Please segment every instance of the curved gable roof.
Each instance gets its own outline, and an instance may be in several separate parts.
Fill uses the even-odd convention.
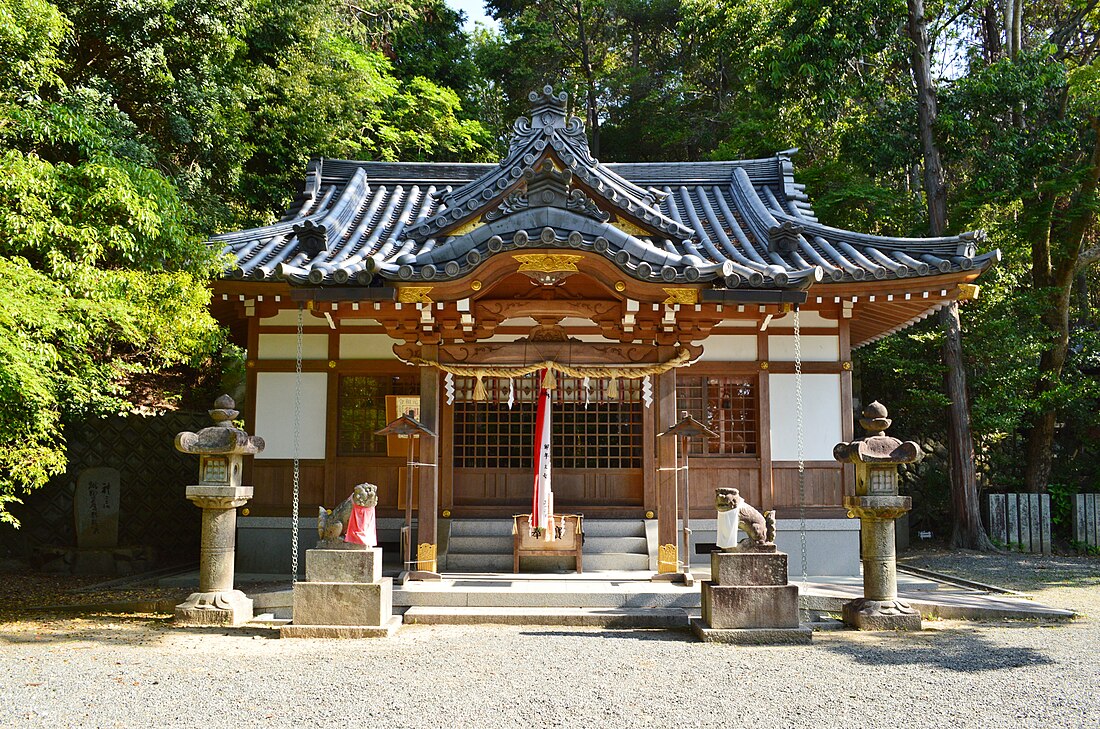
[[[818,281],[837,282],[916,277],[989,267],[1000,253],[977,254],[981,232],[922,239],[875,236],[829,227],[818,222],[803,187],[795,182],[789,150],[767,159],[692,163],[602,163],[591,156],[581,121],[566,114],[566,97],[547,89],[531,94],[532,117],[517,120],[507,157],[498,164],[395,163],[316,160],[310,163],[303,189],[284,218],[273,225],[214,237],[210,243],[220,246],[235,259],[232,277],[257,281],[285,279],[293,284],[365,286],[378,279],[398,281],[449,280],[467,275],[497,252],[528,247],[558,247],[592,251],[613,261],[626,275],[656,284],[710,282],[716,287],[804,288]]]

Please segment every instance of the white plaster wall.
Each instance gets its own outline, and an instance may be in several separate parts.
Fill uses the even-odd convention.
[[[256,455],[257,459],[294,458],[294,423],[295,373],[257,373],[255,398],[256,414],[254,433],[265,439],[265,450]],[[301,387],[301,407],[299,453],[300,458],[320,459],[325,457],[326,423],[327,373],[303,373]]]
[[[268,360],[296,360],[297,334],[265,334],[261,333],[258,338],[258,349],[257,358]],[[328,334],[302,334],[302,353],[303,359],[328,359]]]
[[[838,328],[839,324],[837,320],[823,317],[819,312],[810,310],[805,310],[800,312],[800,327],[807,327]],[[773,318],[771,326],[793,327],[794,323],[794,312]]]
[[[343,327],[350,327],[373,326],[380,325],[376,319],[353,317],[348,317],[338,320],[338,326]]]
[[[801,353],[803,361],[824,362],[834,362],[839,361],[839,337],[834,335],[803,335],[801,339]],[[795,361],[795,336],[777,335],[769,336],[769,360],[778,361]]]
[[[805,460],[833,461],[832,448],[842,440],[841,412],[842,414],[840,374],[803,374],[804,425]],[[769,378],[770,396],[771,445],[773,461],[798,461],[795,374],[770,374]]]
[[[297,309],[282,309],[274,316],[260,319],[260,326],[297,326]],[[327,323],[322,319],[318,319],[307,310],[303,312],[302,320],[304,326],[323,324]]]
[[[755,361],[757,357],[757,335],[719,335],[713,334],[701,343],[703,347],[702,361]]]
[[[385,334],[368,334],[354,333],[354,334],[339,334],[340,359],[364,359],[371,360],[395,358],[392,349],[393,344],[398,341]]]

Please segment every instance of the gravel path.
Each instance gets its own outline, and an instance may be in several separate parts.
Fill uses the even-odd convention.
[[[810,647],[748,648],[696,643],[688,633],[486,626],[407,626],[389,640],[361,641],[278,640],[273,632],[177,629],[161,616],[97,617],[0,622],[0,727],[181,727],[316,726],[330,722],[357,727],[1034,727],[1100,727],[1100,620],[1088,617],[1065,625],[929,623],[920,634],[817,633]],[[1075,578],[1030,586],[1042,600],[1072,608],[1078,600],[1097,606],[1100,560],[1072,560]],[[965,575],[990,580],[987,570]]]

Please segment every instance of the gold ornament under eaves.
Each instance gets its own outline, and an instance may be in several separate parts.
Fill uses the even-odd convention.
[[[411,286],[407,286],[399,289],[397,299],[399,303],[433,303],[429,295],[433,288],[430,286],[425,287]]]
[[[689,288],[662,288],[668,296],[663,303],[667,305],[674,304],[687,304],[689,305],[698,303],[698,290]]]
[[[557,273],[570,272],[578,272],[577,263],[584,257],[580,255],[560,254],[517,254],[512,257],[520,264],[518,272]]]

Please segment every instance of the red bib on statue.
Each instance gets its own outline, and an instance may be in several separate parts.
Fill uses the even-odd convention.
[[[364,506],[353,505],[345,538],[345,542],[373,547],[377,546],[376,523],[376,507],[372,506],[368,507]]]

